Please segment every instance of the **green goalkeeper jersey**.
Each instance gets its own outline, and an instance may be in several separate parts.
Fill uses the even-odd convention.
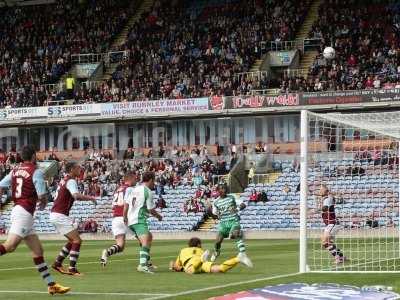
[[[236,200],[236,198],[232,195],[226,195],[225,199],[220,197],[214,201],[213,206],[213,214],[217,216],[220,220],[221,222],[238,221],[239,221],[238,207],[239,205]]]

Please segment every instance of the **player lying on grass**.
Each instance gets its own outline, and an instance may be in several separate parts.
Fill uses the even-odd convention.
[[[69,214],[75,200],[96,202],[96,197],[88,196],[79,193],[78,186],[76,179],[80,174],[81,170],[80,166],[75,162],[68,162],[66,165],[66,175],[60,182],[57,189],[53,206],[50,215],[50,222],[54,225],[58,232],[65,236],[68,240],[61,250],[52,266],[55,270],[63,274],[78,276],[82,275],[78,270],[76,266],[79,257],[82,240],[81,240],[80,235],[72,219]],[[69,255],[69,270],[64,270],[62,264],[64,260]]]
[[[106,249],[103,250],[102,255],[100,260],[103,267],[107,264],[108,258],[116,253],[123,252],[125,246],[126,236],[128,229],[124,222],[124,199],[128,198],[130,193],[134,192],[134,187],[137,181],[137,177],[136,173],[132,172],[128,172],[124,177],[123,182],[117,190],[115,191],[113,199],[113,211],[112,230],[115,240],[115,244]]]
[[[321,237],[321,242],[323,247],[330,252],[330,253],[335,259],[335,264],[340,264],[348,260],[343,254],[341,250],[337,246],[334,241],[336,235],[340,229],[339,223],[336,217],[335,208],[335,199],[328,189],[326,185],[322,185],[319,191],[319,195],[321,199],[319,205],[321,209],[321,216],[323,221],[325,225],[324,231]]]
[[[216,199],[213,204],[212,211],[213,215],[219,219],[220,221],[218,229],[218,233],[213,253],[211,259],[213,263],[220,254],[221,249],[221,245],[224,239],[228,237],[235,240],[238,250],[242,255],[247,257],[246,252],[246,248],[243,239],[243,234],[240,223],[239,210],[242,210],[247,206],[243,203],[237,204],[235,197],[231,195],[227,195],[227,188],[225,184],[219,184],[218,187],[219,198]],[[250,264],[251,264],[251,260],[247,258]]]
[[[134,188],[133,192],[126,195],[124,207],[124,222],[137,237],[140,243],[139,262],[137,269],[140,272],[149,273],[153,273],[151,268],[149,267],[150,257],[150,252],[152,240],[152,235],[148,228],[148,218],[150,214],[160,221],[162,220],[162,216],[155,210],[156,206],[152,196],[152,189],[154,189],[155,180],[155,176],[154,172],[144,172],[142,176],[142,184]]]
[[[38,202],[39,204],[39,209],[43,210],[47,204],[47,192],[43,172],[36,167],[36,153],[32,146],[23,146],[21,153],[22,163],[13,169],[0,183],[0,195],[3,195],[3,189],[7,189],[11,187],[12,198],[14,202],[14,207],[11,213],[11,224],[7,239],[4,243],[0,245],[0,256],[10,253],[16,250],[21,241],[25,242],[27,246],[31,251],[34,263],[43,279],[48,284],[48,292],[51,294],[62,294],[66,293],[71,289],[68,287],[64,287],[56,283],[50,273],[47,265],[43,257],[43,248],[34,230],[34,213]]]
[[[252,267],[251,261],[243,253],[239,253],[236,257],[229,259],[225,261],[221,264],[215,264],[212,262],[208,261],[209,252],[208,250],[204,251],[202,248],[201,241],[198,237],[194,237],[189,240],[187,248],[182,248],[176,261],[171,261],[169,266],[170,270],[178,272],[184,272],[188,274],[211,273],[224,273],[237,266],[240,262],[249,267]]]

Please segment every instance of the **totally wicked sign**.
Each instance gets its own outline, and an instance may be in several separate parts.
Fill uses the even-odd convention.
[[[271,107],[288,106],[299,106],[300,104],[299,98],[299,94],[281,94],[283,95],[271,96],[258,95],[250,96],[241,96],[225,97],[225,109],[230,109],[251,108]]]

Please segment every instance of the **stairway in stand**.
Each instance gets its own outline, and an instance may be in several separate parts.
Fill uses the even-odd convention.
[[[296,39],[303,40],[309,37],[308,35],[312,28],[312,25],[316,22],[319,17],[318,13],[322,0],[315,0],[311,5],[308,13],[306,17],[304,22],[296,35]],[[307,79],[308,71],[314,62],[315,59],[318,54],[318,51],[314,50],[304,52],[301,58],[299,67],[300,71],[300,75]]]
[[[11,210],[13,206],[14,202],[13,204],[13,201],[10,201],[2,207],[0,208],[0,212],[6,211],[7,210]]]
[[[217,221],[210,217],[209,217],[199,226],[198,231],[209,231],[214,227],[217,222]]]
[[[135,24],[135,23],[139,21],[143,13],[150,11],[154,4],[154,0],[144,0],[138,9],[135,13],[129,20],[127,24],[123,30],[119,34],[116,38],[111,47],[110,51],[117,51],[127,42],[129,33],[131,29]],[[119,63],[113,63],[108,66],[106,70],[101,79],[103,81],[111,79],[112,75],[115,71]]]
[[[273,185],[278,178],[279,178],[282,173],[280,172],[271,172],[273,173],[269,173],[268,179],[265,183],[269,185]]]

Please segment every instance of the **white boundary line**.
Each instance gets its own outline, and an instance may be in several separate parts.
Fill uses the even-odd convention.
[[[22,267],[8,268],[4,268],[0,269],[0,272],[3,271],[25,270],[32,269],[36,269],[36,267],[34,266],[32,267]],[[134,261],[138,261],[140,259],[136,258],[128,258],[124,259],[113,259],[110,261],[115,262]],[[100,264],[100,260],[97,261],[85,262],[80,262],[79,265]],[[176,258],[176,256],[163,256],[161,257],[151,257],[155,259]]]
[[[110,293],[104,292],[105,293],[97,292],[71,292],[67,294],[70,295],[97,295],[118,296],[159,296],[166,297],[170,295],[171,294],[149,293],[120,293],[108,292]],[[42,291],[38,291],[18,290],[0,290],[0,294],[2,293],[9,294],[7,293],[14,294],[48,294],[48,292]]]
[[[35,265],[31,267],[24,267],[4,268],[0,268],[0,272],[5,271],[12,271],[23,270],[36,269]],[[127,258],[125,259],[112,259],[111,262],[115,262],[134,261],[139,261],[139,258]],[[100,264],[100,260],[96,261],[86,262],[79,262],[79,265],[85,265],[96,264]],[[177,256],[175,255],[173,256],[167,256],[153,257],[150,258],[154,259],[159,259],[174,258],[174,260]],[[236,253],[235,250],[228,250],[223,254],[230,253],[228,254],[235,253]]]
[[[34,266],[30,267],[20,267],[8,268],[4,268],[0,269],[0,272],[5,271],[14,271],[21,270],[38,269]],[[139,261],[139,258],[127,258],[125,259],[113,259],[110,261],[115,262],[136,261]],[[98,264],[100,265],[100,260],[96,261],[84,262],[79,262],[79,265],[83,265]],[[174,259],[178,256],[161,256],[159,257],[150,257],[153,259],[159,259],[174,258]],[[256,258],[263,257],[262,255],[257,255],[259,256],[252,256],[252,258]],[[230,253],[234,251],[226,251],[226,253]]]
[[[245,284],[258,282],[263,281],[268,281],[276,279],[291,277],[294,276],[302,274],[298,272],[297,273],[293,273],[278,275],[276,276],[266,277],[255,279],[244,281],[235,282],[227,284],[222,285],[214,286],[198,289],[190,290],[173,294],[158,296],[149,298],[145,298],[145,300],[150,300],[167,299],[167,298],[183,296],[198,293],[212,290],[221,289],[228,287],[236,286]]]

